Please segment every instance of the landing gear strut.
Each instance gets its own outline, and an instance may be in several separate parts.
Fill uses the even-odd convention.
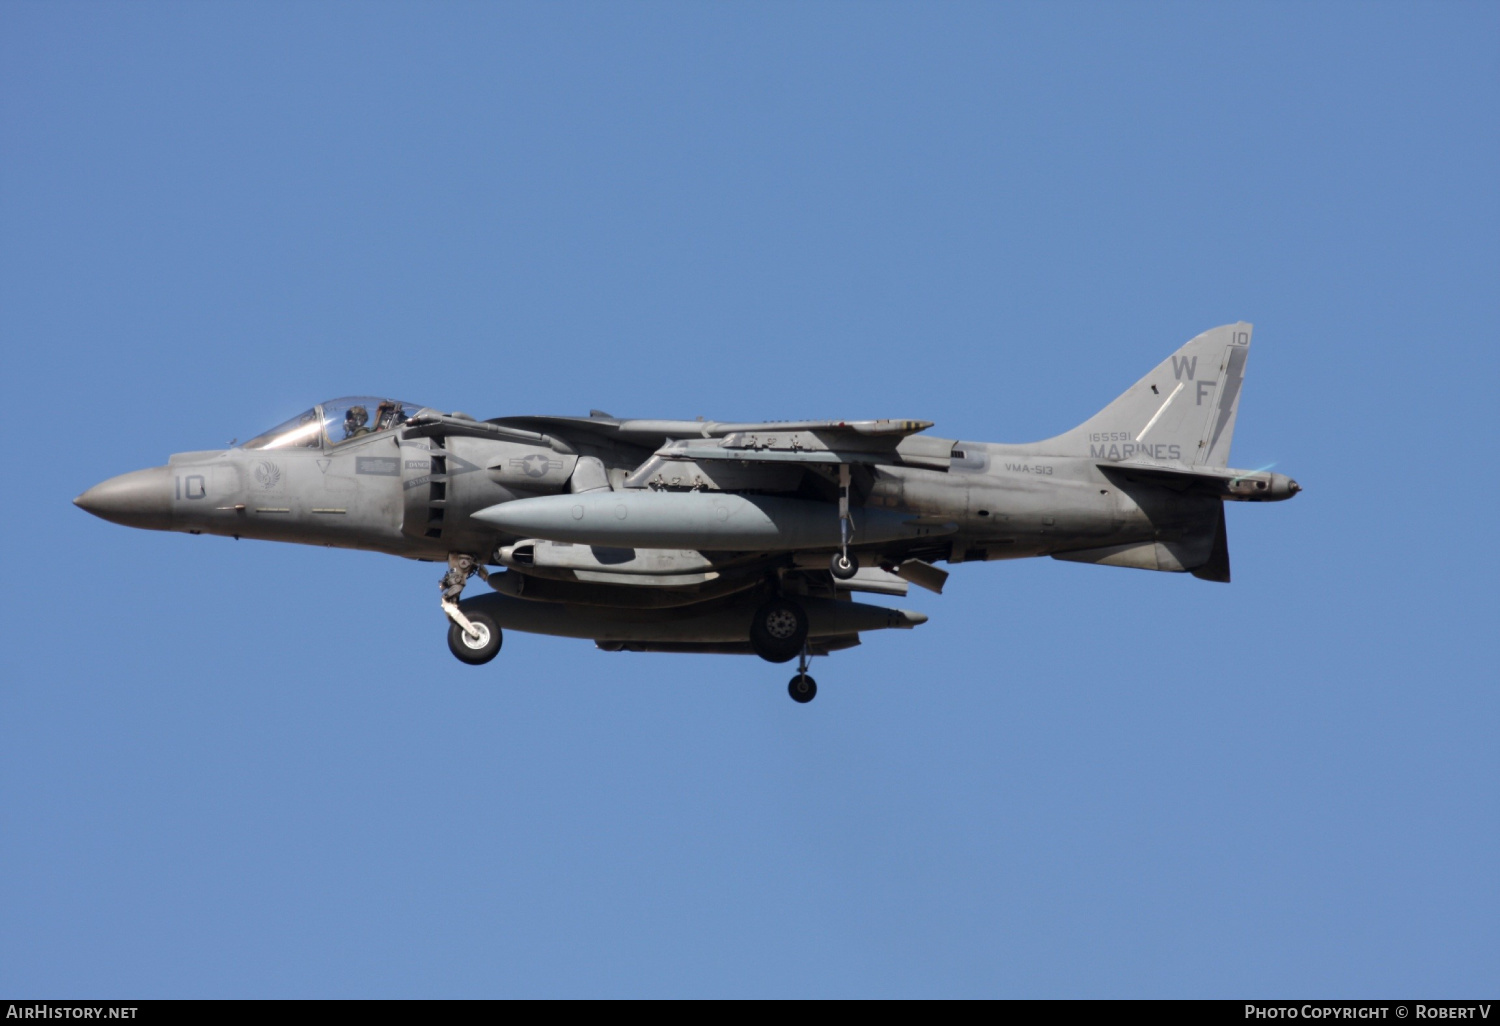
[[[800,704],[808,703],[816,696],[817,690],[816,682],[807,672],[810,657],[805,644],[799,657],[799,666],[797,675],[792,678],[788,685],[788,692],[791,698]]]
[[[851,580],[859,570],[859,559],[848,551],[849,544],[854,532],[849,502],[851,471],[848,464],[839,464],[838,507],[841,543],[840,551],[831,558],[830,571],[837,580]]]
[[[490,661],[498,652],[503,641],[501,629],[488,614],[476,611],[466,615],[457,604],[469,577],[477,574],[488,583],[490,577],[484,566],[471,555],[451,552],[448,558],[449,568],[439,584],[442,589],[441,608],[451,622],[448,634],[448,644],[455,657],[466,663],[477,665]]]

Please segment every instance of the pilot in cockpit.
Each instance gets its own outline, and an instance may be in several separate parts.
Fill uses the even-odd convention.
[[[350,407],[345,416],[344,423],[344,440],[352,439],[370,433],[368,426],[368,412],[363,405],[355,405]]]

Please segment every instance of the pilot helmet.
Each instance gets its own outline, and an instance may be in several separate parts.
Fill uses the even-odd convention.
[[[353,427],[364,427],[368,421],[368,413],[364,406],[360,405],[356,405],[349,408],[346,414],[346,425]]]

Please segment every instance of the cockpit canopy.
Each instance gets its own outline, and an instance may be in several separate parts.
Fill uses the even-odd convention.
[[[332,448],[361,437],[392,429],[401,425],[425,407],[396,400],[374,397],[345,397],[324,402],[243,444],[244,449]]]

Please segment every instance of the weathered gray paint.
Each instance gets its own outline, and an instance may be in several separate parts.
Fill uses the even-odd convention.
[[[1104,409],[1071,432],[1021,445],[950,440],[924,434],[930,423],[911,420],[744,423],[587,417],[507,417],[484,422],[424,409],[400,427],[318,447],[179,453],[167,465],[106,480],[74,501],[100,516],[133,526],[366,549],[443,563],[455,552],[504,569],[490,576],[496,593],[466,600],[514,629],[592,638],[614,647],[740,651],[755,607],[775,593],[799,598],[826,650],[856,643],[860,631],[912,626],[923,618],[848,601],[851,590],[899,591],[905,579],[939,591],[947,574],[931,565],[1046,555],[1077,562],[1191,573],[1212,580],[1229,580],[1223,501],[1274,501],[1291,497],[1299,487],[1284,475],[1229,469],[1229,452],[1242,393],[1251,329],[1243,323],[1218,327],[1189,341]],[[824,566],[840,542],[836,497],[841,467],[851,467],[852,551],[868,569],[851,582],[835,582]]]

